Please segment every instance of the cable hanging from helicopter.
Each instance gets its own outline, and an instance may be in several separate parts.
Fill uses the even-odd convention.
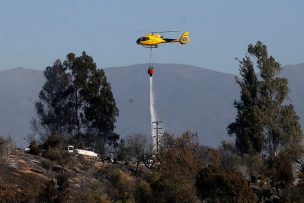
[[[154,72],[154,68],[152,64],[152,48],[150,48],[149,64],[148,73],[150,76],[151,78],[153,76]]]
[[[189,38],[189,32],[183,32],[182,36],[180,38],[176,39],[165,38],[159,34],[161,33],[174,32],[178,32],[176,31],[164,31],[162,32],[153,32],[146,35],[137,39],[136,42],[139,45],[141,45],[145,47],[146,48],[150,48],[149,64],[148,73],[150,76],[151,77],[152,77],[154,73],[154,69],[151,60],[152,62],[152,48],[158,48],[158,45],[164,43],[169,43],[178,42],[183,45],[188,43],[190,41]]]

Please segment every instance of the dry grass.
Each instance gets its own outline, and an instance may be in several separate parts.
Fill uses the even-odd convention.
[[[39,202],[42,195],[48,193],[42,197],[45,198],[53,198],[53,200],[62,196],[57,186],[56,176],[64,174],[68,175],[68,187],[65,192],[67,200],[67,202],[111,202],[110,200],[122,198],[118,193],[130,195],[132,194],[135,183],[135,179],[130,172],[127,166],[118,164],[114,165],[110,163],[103,163],[89,160],[79,157],[73,157],[68,164],[60,165],[55,162],[45,158],[26,153],[20,150],[16,150],[14,153],[9,155],[6,159],[2,160],[0,167],[0,202]],[[95,176],[98,171],[102,171],[102,181]],[[53,186],[49,187],[51,182],[54,182]],[[113,190],[118,194],[111,194]]]

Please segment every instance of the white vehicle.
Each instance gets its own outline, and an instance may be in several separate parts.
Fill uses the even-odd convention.
[[[70,145],[66,147],[68,148],[67,149],[69,153],[75,153],[81,155],[90,157],[95,158],[99,157],[98,156],[98,154],[92,151],[80,149],[74,149],[74,146]]]
[[[73,153],[74,151],[74,146],[70,145],[66,147],[68,148],[67,149],[69,153]]]
[[[75,149],[75,151],[76,153],[84,156],[95,157],[97,158],[98,156],[98,154],[92,151],[85,150],[79,149]]]

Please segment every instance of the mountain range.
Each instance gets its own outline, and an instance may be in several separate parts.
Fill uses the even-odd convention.
[[[239,88],[235,81],[235,75],[218,72],[188,65],[174,64],[154,64],[155,73],[153,77],[153,87],[157,120],[162,121],[161,125],[162,131],[166,131],[170,133],[180,134],[186,130],[190,130],[197,133],[201,144],[211,146],[218,146],[222,140],[233,139],[227,136],[226,126],[235,119],[236,111],[233,106],[234,100],[239,100]],[[14,69],[0,71],[0,134],[5,136],[8,135],[15,139],[17,146],[22,147],[27,145],[26,138],[31,132],[30,121],[35,115],[34,103],[38,98],[38,94],[45,80],[42,71],[23,68],[16,68]],[[123,137],[133,133],[140,133],[151,136],[151,125],[149,95],[149,76],[147,73],[148,64],[138,64],[129,66],[106,68],[104,70],[109,81],[119,109],[119,117],[116,123],[116,132]],[[288,79],[290,89],[288,102],[293,103],[300,118],[304,118],[304,108],[302,104],[304,100],[304,90],[302,87],[302,82],[304,78],[304,64],[284,66],[281,74]],[[304,125],[304,119],[301,119],[301,124]]]

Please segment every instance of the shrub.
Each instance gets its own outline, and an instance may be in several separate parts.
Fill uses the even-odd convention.
[[[196,178],[196,184],[197,192],[200,194],[201,200],[211,202],[254,202],[258,199],[250,188],[249,184],[245,178],[244,178],[240,172],[232,171],[228,171],[215,167],[210,166],[203,169],[199,172]]]
[[[298,185],[303,191],[304,189],[304,163],[303,161],[299,161],[298,170],[297,179],[298,177]]]
[[[17,192],[16,192],[18,189],[16,185],[8,182],[0,180],[0,202],[12,202],[16,200],[17,196]]]
[[[57,148],[49,148],[47,151],[46,156],[45,154],[46,158],[48,158],[53,161],[57,161],[58,163],[63,164],[67,163],[69,160],[71,155],[70,154],[70,153],[63,149]]]
[[[30,149],[29,153],[35,155],[41,154],[40,153],[41,151],[39,146],[36,140],[32,140],[30,143],[29,147]]]
[[[136,202],[150,202],[148,201],[152,199],[153,192],[150,185],[147,181],[140,179],[140,181],[139,179],[137,183],[136,194]]]
[[[267,172],[270,174],[268,174],[272,181],[272,184],[277,187],[281,188],[285,188],[291,186],[292,186],[294,180],[293,173],[293,168],[291,160],[286,156],[283,154],[278,155],[273,161],[270,162],[270,170]]]
[[[85,202],[92,203],[90,202],[106,203],[110,203],[112,202],[108,197],[105,193],[104,195],[103,188],[104,186],[98,181],[91,182],[90,180],[86,180],[89,182],[85,183],[84,182],[85,187],[81,186],[79,186],[83,189],[79,191],[78,190],[76,194],[71,194],[73,199],[72,198],[72,202]]]
[[[44,142],[44,147],[45,149],[52,148],[63,148],[67,145],[68,145],[70,139],[68,135],[64,135],[57,132],[53,134],[52,134],[49,136],[48,137],[45,143]]]
[[[68,186],[69,188],[69,176],[66,174],[60,174],[56,176],[58,188],[58,196],[59,200],[64,201],[62,200],[67,200],[69,195]]]
[[[51,168],[54,166],[54,162],[48,159],[43,159],[41,162],[42,167],[46,169],[47,170],[53,169]]]
[[[59,202],[58,199],[58,189],[57,191],[55,181],[51,180],[50,179],[42,188],[38,196],[38,202]]]
[[[15,148],[16,148],[15,144],[10,137],[1,137],[0,135],[0,157],[8,157],[13,151],[14,153]]]
[[[20,183],[18,183],[20,188],[18,188],[18,193],[20,190],[21,194],[20,197],[17,202],[37,202],[34,200],[36,200],[41,191],[41,189],[43,186],[43,179],[39,176],[38,176],[31,174],[26,174],[22,176],[22,179]]]
[[[106,187],[106,194],[113,200],[117,200],[115,201],[121,200],[124,202],[131,201],[129,202],[134,202],[133,196],[135,187],[135,182],[133,178],[125,173],[123,171],[112,166],[110,166],[99,170],[96,174],[97,179],[103,183]]]

